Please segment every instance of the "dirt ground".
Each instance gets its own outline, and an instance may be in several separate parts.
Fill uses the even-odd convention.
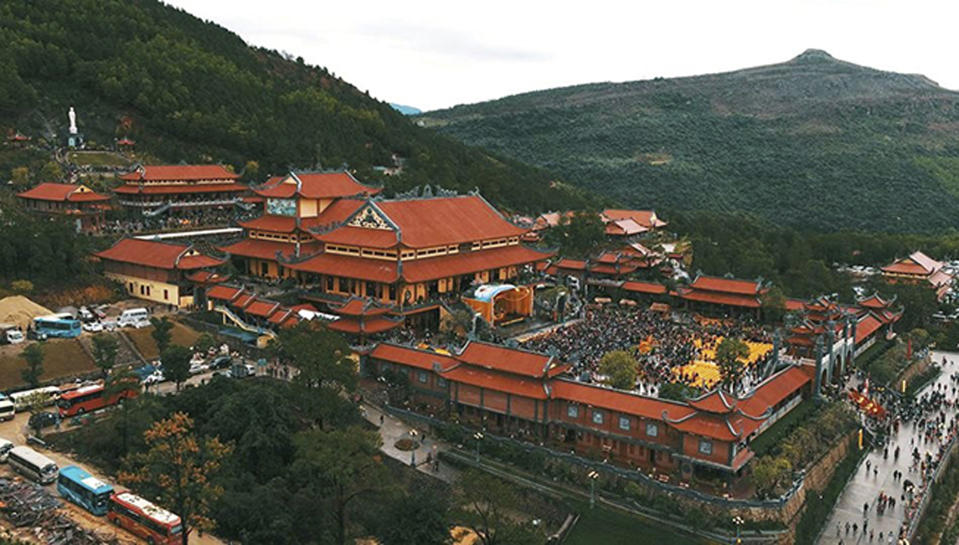
[[[157,349],[156,344],[151,335],[154,328],[151,326],[140,329],[136,329],[128,328],[124,330],[141,354],[148,360],[152,360],[159,357],[159,353]],[[190,327],[178,322],[174,322],[174,327],[172,331],[172,344],[175,344],[188,347],[193,345],[199,336],[198,332]]]
[[[82,348],[77,339],[52,339],[41,343],[44,352],[43,371],[40,381],[46,381],[94,371],[96,367],[92,359]],[[8,390],[26,385],[21,376],[21,372],[27,364],[18,356],[24,347],[34,341],[29,341],[21,344],[0,346],[0,390]]]

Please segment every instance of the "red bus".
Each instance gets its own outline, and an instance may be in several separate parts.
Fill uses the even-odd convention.
[[[138,390],[131,385],[130,389],[108,396],[104,396],[104,387],[103,383],[98,383],[81,387],[61,394],[58,404],[60,417],[63,418],[86,413],[117,404],[123,399],[129,399],[138,396]]]
[[[145,540],[152,545],[179,545],[182,541],[183,526],[180,517],[155,505],[148,501],[130,492],[114,493],[110,498],[107,519],[114,524]]]

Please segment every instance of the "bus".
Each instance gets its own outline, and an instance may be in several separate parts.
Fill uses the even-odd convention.
[[[82,332],[81,322],[70,315],[66,313],[62,313],[42,317],[38,317],[33,320],[34,329],[39,333],[43,333],[48,337],[75,338],[79,336]]]
[[[144,499],[129,492],[121,492],[111,496],[107,516],[109,521],[154,545],[179,545],[182,541],[183,526],[180,517],[155,505]]]
[[[60,418],[70,417],[94,411],[120,403],[124,399],[131,399],[138,395],[138,386],[135,382],[126,390],[109,396],[105,395],[105,387],[101,382],[81,387],[62,394],[58,403]]]
[[[79,467],[72,465],[61,468],[57,480],[57,489],[61,496],[85,509],[96,516],[102,516],[107,515],[109,499],[113,492],[112,486],[98,479]]]
[[[41,406],[47,406],[52,405],[59,399],[60,393],[60,387],[52,386],[38,388],[15,392],[9,395],[17,411],[22,411],[28,409],[30,405],[36,401],[41,401]]]
[[[58,467],[54,461],[28,447],[23,446],[19,446],[11,449],[8,454],[7,460],[10,466],[17,472],[24,476],[41,484],[48,484],[52,483],[56,480],[58,473]]]
[[[0,420],[10,420],[14,418],[16,411],[15,402],[10,398],[0,393]]]

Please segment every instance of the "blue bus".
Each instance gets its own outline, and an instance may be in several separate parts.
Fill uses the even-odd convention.
[[[97,479],[81,468],[72,465],[61,468],[57,482],[57,489],[61,496],[85,509],[95,515],[100,516],[105,516],[109,508],[109,499],[113,491],[113,487]]]
[[[42,333],[49,337],[74,338],[78,337],[82,332],[81,322],[68,314],[64,313],[35,318],[33,322],[34,328],[38,333]]]

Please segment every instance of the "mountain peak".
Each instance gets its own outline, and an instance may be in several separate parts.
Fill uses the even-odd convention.
[[[836,62],[836,59],[827,52],[825,50],[810,48],[794,58],[793,62],[807,63],[812,62]]]

